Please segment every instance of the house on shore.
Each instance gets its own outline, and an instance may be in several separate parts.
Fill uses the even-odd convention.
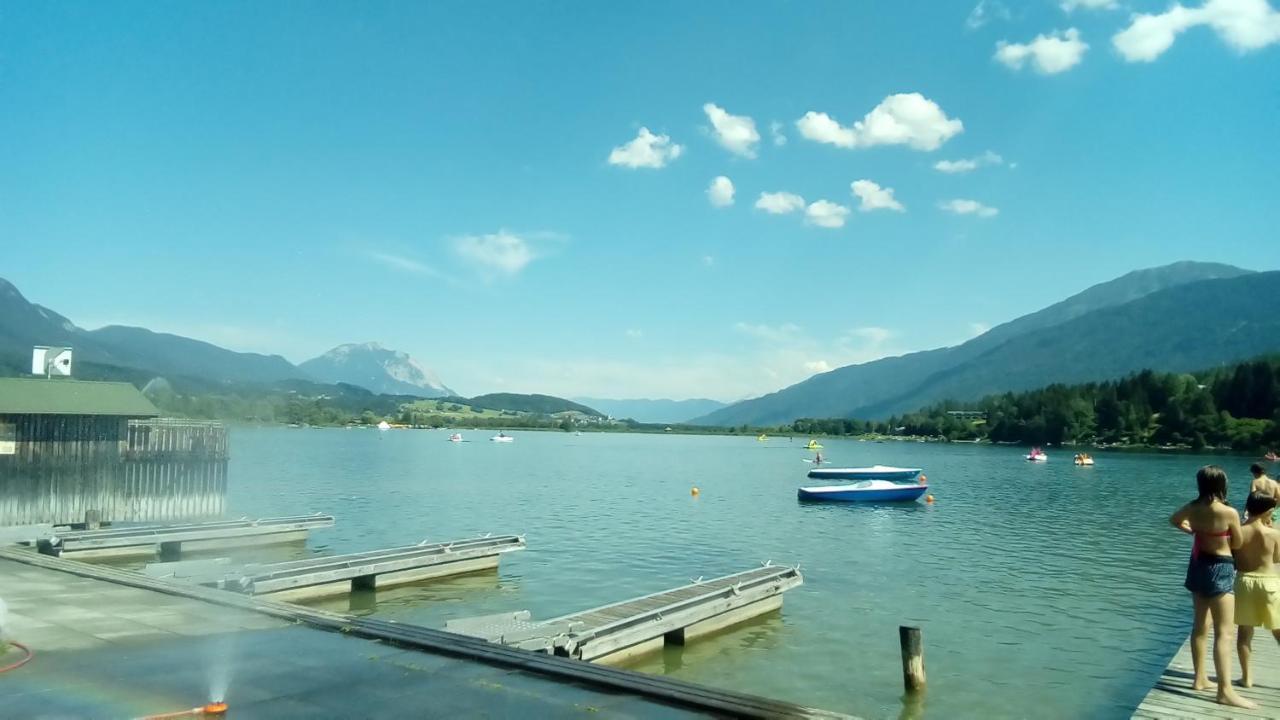
[[[159,418],[160,412],[142,393],[129,383],[93,382],[58,378],[0,378],[0,525],[48,522],[58,524],[81,523],[87,516],[107,521],[148,521],[221,516],[225,495],[228,452],[226,430],[220,423]]]

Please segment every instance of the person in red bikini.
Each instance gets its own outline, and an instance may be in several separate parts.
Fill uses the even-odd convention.
[[[1194,608],[1191,648],[1194,670],[1193,690],[1205,690],[1210,688],[1204,661],[1208,635],[1208,620],[1212,618],[1214,630],[1214,661],[1217,683],[1217,701],[1221,704],[1245,708],[1257,708],[1256,704],[1239,696],[1231,685],[1231,650],[1234,619],[1234,595],[1235,570],[1232,551],[1243,545],[1239,513],[1227,503],[1227,475],[1219,466],[1204,466],[1197,473],[1198,497],[1181,508],[1170,517],[1170,525],[1194,538],[1184,586],[1192,593]]]

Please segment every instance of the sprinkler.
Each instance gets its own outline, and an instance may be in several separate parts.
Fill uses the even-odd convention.
[[[147,716],[139,720],[175,720],[179,718],[225,718],[228,710],[227,702],[215,701],[203,706],[175,712],[158,714]]]

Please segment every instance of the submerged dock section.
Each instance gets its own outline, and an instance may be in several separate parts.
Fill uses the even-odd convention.
[[[79,559],[155,556],[167,560],[178,559],[184,551],[214,550],[223,548],[305,541],[311,530],[332,527],[334,523],[333,515],[314,515],[170,525],[156,525],[66,532],[59,535],[46,553]]]
[[[342,594],[352,590],[366,590],[497,568],[501,554],[526,549],[523,537],[507,535],[419,545],[269,564],[251,565],[235,570],[228,567],[225,561],[197,561],[186,563],[164,563],[148,566],[146,573],[153,577],[165,577],[280,600],[294,600]]]
[[[597,662],[616,663],[670,644],[683,644],[699,636],[720,630],[781,607],[785,591],[801,584],[804,580],[796,567],[768,566],[705,581],[699,581],[670,590],[543,621],[533,621],[528,611],[448,621],[447,631],[485,639],[500,644]]]

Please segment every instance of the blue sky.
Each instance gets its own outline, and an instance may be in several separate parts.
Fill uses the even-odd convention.
[[[1279,268],[1280,12],[1265,0],[986,2],[896,2],[396,3],[2,3],[0,23],[0,276],[84,326],[130,323],[302,361],[340,343],[373,340],[412,353],[459,392],[532,391],[565,395],[741,398],[777,389],[828,367],[952,343],[1133,269],[1193,258],[1261,269]]]

